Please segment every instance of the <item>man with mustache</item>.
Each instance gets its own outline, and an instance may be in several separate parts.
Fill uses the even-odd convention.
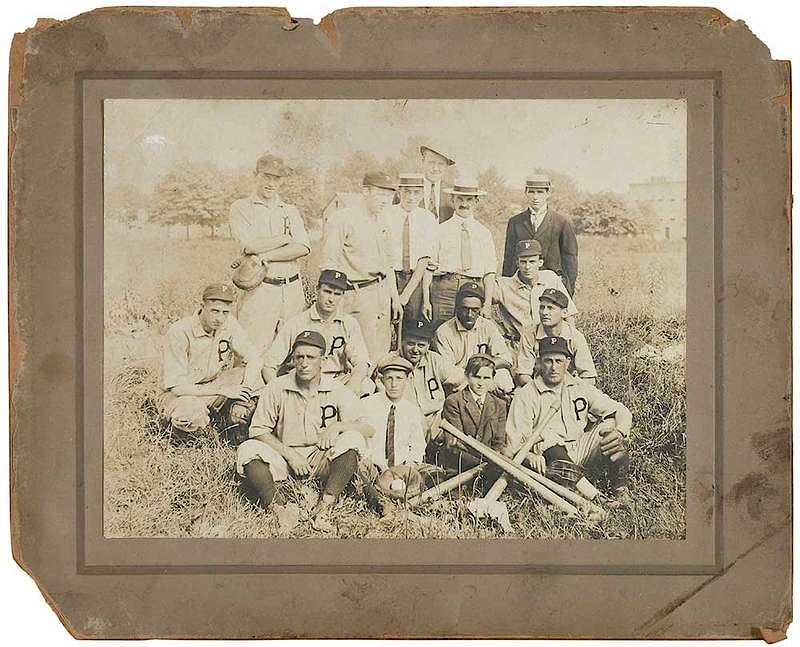
[[[303,220],[297,208],[283,201],[280,194],[287,171],[281,159],[272,155],[264,155],[257,161],[254,176],[254,191],[252,195],[234,202],[230,210],[231,235],[239,242],[243,254],[257,256],[265,269],[265,277],[257,287],[242,292],[239,305],[238,319],[262,353],[270,346],[279,327],[288,319],[304,309],[305,301],[298,260],[310,253],[310,244]]]

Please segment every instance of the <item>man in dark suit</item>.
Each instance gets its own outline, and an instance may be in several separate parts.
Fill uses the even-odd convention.
[[[560,275],[570,295],[574,294],[578,270],[578,246],[574,229],[569,219],[548,210],[547,203],[551,186],[549,177],[545,175],[532,175],[526,181],[526,194],[529,204],[529,208],[509,219],[507,227],[502,276],[513,276],[517,269],[517,241],[534,239],[540,242],[542,249],[543,269],[551,270]]]
[[[441,224],[453,216],[454,210],[442,185],[442,178],[446,168],[455,164],[455,160],[450,156],[439,146],[425,145],[420,146],[420,153],[422,160],[422,172],[424,176],[423,198],[419,206],[431,211]]]
[[[469,359],[466,366],[467,388],[452,394],[446,398],[441,416],[457,428],[484,444],[498,451],[502,451],[506,443],[505,429],[507,409],[505,401],[491,393],[494,386],[495,366],[493,359],[486,354],[476,354]],[[442,434],[429,445],[429,459],[449,471],[460,472],[480,464],[483,460],[477,452],[448,434]]]

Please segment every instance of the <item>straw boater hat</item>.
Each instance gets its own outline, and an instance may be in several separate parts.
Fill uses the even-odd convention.
[[[455,181],[452,189],[444,189],[445,193],[452,195],[479,196],[484,196],[488,193],[479,189],[477,180],[470,178],[463,178]]]
[[[429,150],[444,158],[447,162],[450,167],[456,163],[453,157],[447,153],[441,145],[437,144],[424,144],[420,146],[420,155],[424,155],[424,150]]]
[[[420,187],[424,187],[424,175],[419,173],[399,173],[399,183],[398,188],[409,187],[417,188]]]
[[[539,189],[543,188],[549,190],[551,189],[551,182],[549,176],[542,174],[529,175],[526,181],[526,186],[525,184],[526,191],[533,189]]]

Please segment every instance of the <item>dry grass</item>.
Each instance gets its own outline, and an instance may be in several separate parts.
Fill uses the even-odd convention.
[[[658,347],[685,342],[685,249],[682,244],[632,240],[585,239],[581,241],[581,272],[576,301],[582,310],[579,323],[591,344],[601,376],[600,387],[632,408],[635,422],[632,449],[631,485],[637,502],[633,511],[619,511],[597,526],[564,517],[522,488],[512,487],[504,496],[515,532],[506,535],[491,521],[475,520],[465,506],[486,485],[479,480],[449,498],[421,505],[415,512],[423,517],[422,524],[401,514],[382,519],[367,509],[362,498],[351,488],[334,511],[337,538],[483,538],[494,537],[549,538],[681,538],[685,537],[685,366],[636,360],[633,353],[645,343]],[[169,323],[193,309],[203,285],[224,276],[236,250],[231,240],[164,241],[147,235],[119,237],[112,234],[106,237],[105,476],[104,524],[108,537],[302,537],[321,536],[306,523],[281,528],[277,515],[260,512],[240,496],[234,473],[234,448],[206,438],[191,445],[173,444],[156,422],[151,400],[158,391],[158,339]],[[283,486],[287,498],[301,509],[316,501],[316,484],[290,482]]]

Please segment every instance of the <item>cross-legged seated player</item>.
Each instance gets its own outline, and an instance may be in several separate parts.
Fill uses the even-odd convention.
[[[375,431],[361,420],[359,401],[348,388],[321,372],[326,343],[321,334],[315,331],[303,331],[297,336],[292,349],[293,370],[287,374],[272,380],[259,400],[250,428],[250,438],[239,446],[237,453],[237,472],[245,481],[255,502],[266,509],[276,497],[275,482],[285,480],[291,475],[298,477],[315,476],[324,482],[324,490],[311,515],[317,528],[323,530],[332,529],[325,515],[354,475],[360,455],[366,451],[366,439]]]

